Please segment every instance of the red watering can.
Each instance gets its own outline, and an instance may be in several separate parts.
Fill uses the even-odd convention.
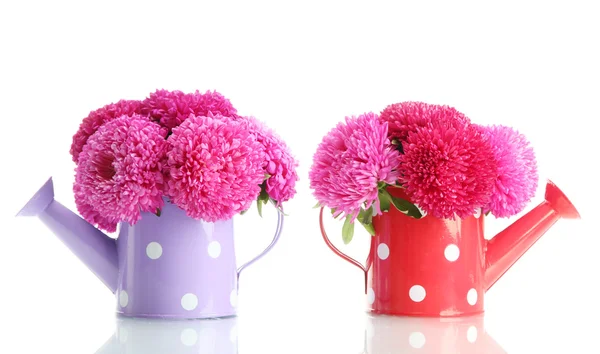
[[[320,213],[321,232],[327,245],[339,256],[358,267],[365,273],[365,289],[370,311],[377,314],[440,317],[450,317],[476,314],[484,312],[484,294],[559,218],[574,219],[580,218],[578,211],[557,186],[548,180],[546,188],[545,200],[521,218],[490,240],[484,239],[484,218],[479,214],[463,219],[449,220],[428,216],[418,219],[407,216],[394,208],[383,214],[373,217],[375,235],[372,239],[369,255],[365,266],[344,254],[332,244],[325,232],[323,224],[323,207]],[[388,188],[393,196],[408,199],[401,188]]]

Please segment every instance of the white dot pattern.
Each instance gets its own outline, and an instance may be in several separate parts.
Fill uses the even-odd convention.
[[[372,305],[375,301],[375,293],[373,289],[371,288],[369,288],[367,292],[367,300],[369,305]]]
[[[121,290],[119,294],[119,303],[122,308],[124,308],[128,305],[129,301],[129,297],[126,291],[125,290]]]
[[[219,242],[217,241],[213,241],[209,243],[208,248],[208,252],[209,256],[215,259],[219,257],[221,253],[221,246]]]
[[[188,346],[193,346],[197,343],[198,339],[198,336],[197,331],[191,328],[186,328],[188,329],[185,329],[181,332],[180,339],[183,345]]]
[[[460,254],[460,250],[458,246],[453,244],[450,244],[445,248],[444,253],[445,258],[449,261],[452,262],[456,261],[459,258]]]
[[[197,306],[198,304],[198,300],[197,296],[191,293],[187,293],[182,297],[181,301],[181,305],[185,310],[190,311],[194,310]]]
[[[478,299],[478,294],[476,289],[473,288],[469,290],[467,294],[467,300],[470,305],[473,306],[477,303]]]
[[[157,242],[151,242],[147,245],[146,249],[146,253],[149,258],[153,260],[155,260],[161,257],[163,250],[162,251],[162,246]]]
[[[380,243],[377,249],[377,253],[378,257],[382,260],[386,260],[389,256],[390,252],[388,245],[384,243]]]
[[[425,288],[420,285],[415,285],[411,287],[409,291],[409,295],[412,301],[416,302],[420,302],[424,300],[426,296],[426,292]]]
[[[467,340],[471,343],[475,343],[477,339],[478,335],[478,331],[476,327],[474,326],[470,326],[467,331]]]
[[[409,336],[409,342],[410,346],[416,349],[419,349],[425,346],[426,342],[426,338],[424,334],[421,332],[412,332]]]

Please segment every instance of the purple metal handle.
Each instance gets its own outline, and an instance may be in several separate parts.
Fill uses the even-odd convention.
[[[241,272],[248,267],[260,259],[268,253],[274,246],[280,238],[282,229],[283,229],[283,225],[284,217],[282,211],[277,208],[277,216],[278,214],[277,226],[275,234],[271,242],[264,251],[254,258],[238,268],[237,272],[238,284],[239,282],[239,277]]]

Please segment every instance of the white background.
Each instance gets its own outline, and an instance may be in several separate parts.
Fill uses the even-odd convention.
[[[491,336],[510,354],[555,350],[572,353],[600,353],[597,342],[599,306],[600,234],[598,230],[598,101],[600,97],[599,11],[594,1],[411,2],[342,1],[250,1],[130,2],[124,1],[76,2],[56,1],[3,1],[0,5],[0,100],[2,128],[0,176],[2,192],[0,236],[0,352],[94,353],[115,332],[114,296],[36,219],[14,219],[14,215],[50,175],[54,178],[57,199],[74,210],[72,187],[74,166],[69,153],[72,136],[89,111],[123,98],[142,99],[158,88],[187,91],[216,89],[229,98],[241,114],[254,115],[268,124],[286,140],[300,162],[297,197],[286,205],[288,216],[281,242],[269,255],[244,273],[240,283],[239,353],[359,353],[363,351],[364,303],[360,271],[334,256],[323,243],[318,228],[318,211],[308,186],[308,172],[316,145],[343,116],[381,110],[388,104],[411,99],[452,105],[478,123],[511,125],[527,135],[536,150],[540,174],[540,188],[529,209],[543,200],[544,182],[549,177],[572,199],[584,219],[577,221],[560,221],[486,294],[486,326]],[[248,260],[269,242],[274,226],[274,211],[261,220],[255,211],[236,218],[239,261]],[[366,255],[368,236],[361,230],[346,251],[362,260]],[[488,238],[511,222],[489,218],[487,225]],[[332,238],[341,246],[340,223],[327,222]]]

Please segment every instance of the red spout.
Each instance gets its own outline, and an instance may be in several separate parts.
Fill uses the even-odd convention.
[[[576,209],[560,189],[549,180],[546,186],[545,200],[528,213],[487,242],[486,261],[485,284],[486,290],[489,290],[502,275],[537,241],[549,228],[561,218],[570,219],[578,219],[580,216]]]

